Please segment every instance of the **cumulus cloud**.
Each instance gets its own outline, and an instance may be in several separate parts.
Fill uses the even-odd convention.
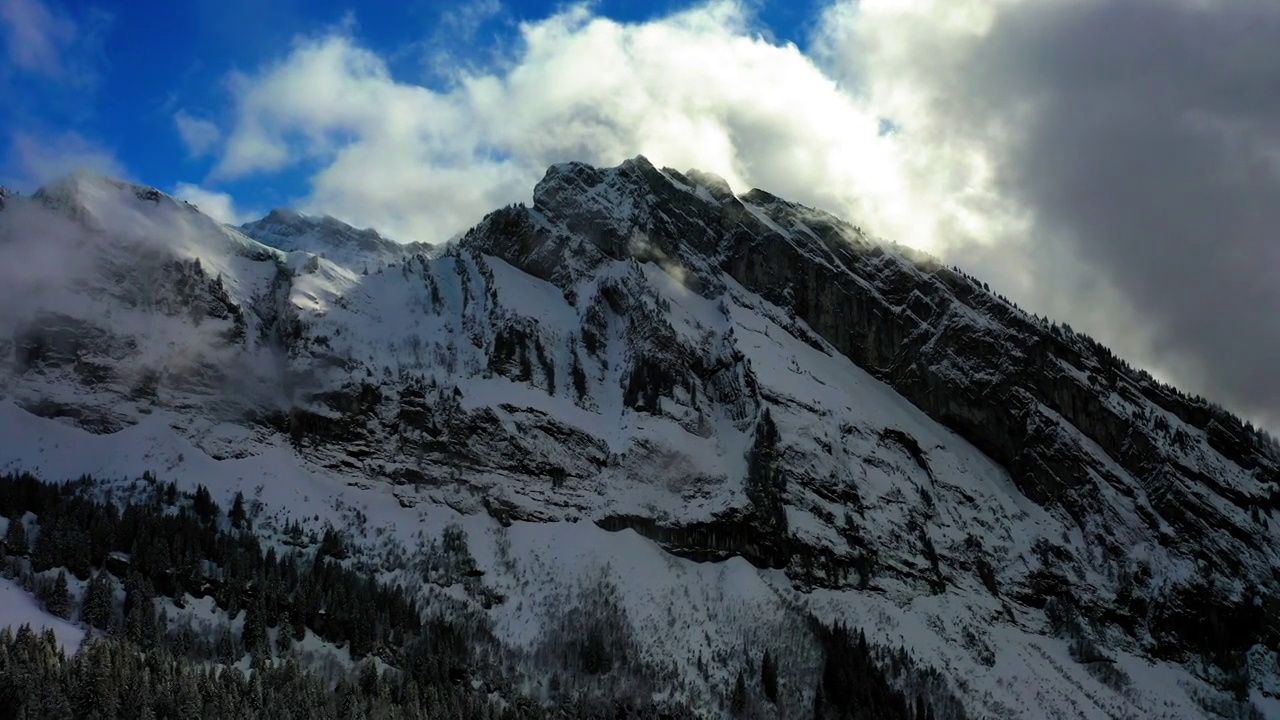
[[[18,176],[10,180],[20,186],[39,186],[79,170],[89,170],[105,175],[122,178],[128,177],[128,173],[112,151],[74,132],[55,134],[41,134],[18,132],[12,135],[8,164]]]
[[[204,156],[213,150],[221,139],[221,131],[216,124],[208,120],[193,115],[181,108],[174,114],[173,119],[179,135],[191,156],[196,157]]]
[[[1280,101],[1272,89],[1280,86],[1280,5],[1263,0],[836,0],[818,19],[810,52],[768,40],[743,4],[715,1],[646,23],[620,24],[577,5],[546,19],[522,24],[513,54],[487,71],[460,70],[445,90],[430,88],[394,76],[384,58],[359,43],[348,27],[299,41],[274,63],[231,79],[235,107],[214,177],[232,177],[312,166],[309,208],[380,228],[399,239],[437,241],[463,229],[493,207],[525,198],[548,164],[573,159],[608,165],[642,152],[658,164],[719,172],[739,191],[755,186],[836,212],[888,238],[934,252],[971,269],[1030,309],[1069,321],[1143,364],[1258,417],[1277,419],[1280,388],[1269,367],[1280,354],[1280,322],[1269,312],[1280,300],[1269,274],[1280,259],[1269,229],[1280,225]]]
[[[522,50],[501,72],[462,75],[448,91],[438,91],[394,79],[384,60],[343,32],[300,41],[285,58],[255,74],[235,76],[236,118],[215,176],[231,176],[282,169],[305,161],[324,165],[312,178],[311,202],[323,211],[378,227],[404,240],[440,240],[466,227],[495,206],[528,197],[531,187],[551,163],[573,159],[612,164],[642,152],[657,162],[684,168],[699,167],[721,173],[739,189],[768,179],[772,189],[857,215],[875,205],[910,220],[906,207],[889,202],[900,179],[888,158],[892,139],[878,135],[878,118],[859,105],[795,46],[777,46],[748,33],[750,18],[737,4],[715,3],[645,24],[620,24],[578,7],[521,28]]]
[[[37,0],[0,0],[0,22],[3,26],[9,60],[19,68],[56,77],[68,72],[61,55],[77,39],[77,28],[73,21]]]
[[[256,218],[258,214],[238,210],[232,196],[224,192],[212,191],[190,183],[180,182],[174,187],[173,196],[191,203],[207,215],[220,222],[232,225],[240,225]]]

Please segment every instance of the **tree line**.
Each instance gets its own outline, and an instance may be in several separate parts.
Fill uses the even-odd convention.
[[[632,660],[638,650],[621,635],[600,628],[628,625],[620,607],[590,615],[598,620],[565,630],[566,674],[581,678],[553,693],[538,690],[544,680],[519,673],[485,623],[465,613],[422,606],[415,591],[353,569],[345,536],[331,526],[308,544],[299,525],[291,524],[283,534],[285,552],[256,535],[242,495],[224,512],[204,486],[188,494],[149,475],[126,491],[106,489],[89,477],[55,484],[22,473],[0,475],[0,515],[9,519],[0,548],[0,570],[35,594],[49,612],[90,628],[86,641],[70,657],[60,650],[55,635],[24,628],[0,630],[0,696],[16,718],[503,718],[684,718],[704,716],[773,717],[809,692],[779,680],[781,659],[765,652],[751,678],[741,675],[722,709],[703,716],[670,700],[654,700],[673,679]],[[814,624],[826,661],[814,693],[813,720],[933,719],[932,705],[903,691],[860,633]],[[440,547],[441,557],[406,566],[431,583],[433,574],[466,579],[476,572],[460,528],[453,528]],[[351,666],[317,668],[298,645],[312,635],[350,653]],[[197,598],[209,598],[228,621],[196,627],[182,610]],[[588,691],[595,686],[614,688],[606,694]]]

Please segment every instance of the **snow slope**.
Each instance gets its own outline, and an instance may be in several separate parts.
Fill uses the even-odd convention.
[[[362,528],[370,552],[389,538],[412,549],[419,533],[436,537],[449,522],[461,523],[488,584],[512,598],[489,611],[503,639],[533,652],[551,624],[602,581],[613,587],[649,661],[674,665],[682,692],[709,703],[733,677],[702,681],[695,668],[698,653],[708,658],[735,653],[744,645],[771,647],[789,661],[782,666],[782,681],[795,688],[797,708],[804,707],[820,657],[805,629],[800,609],[863,627],[874,641],[907,648],[917,661],[947,670],[972,715],[1079,718],[1143,717],[1202,718],[1188,692],[1209,692],[1185,670],[1122,653],[1116,659],[1133,681],[1123,694],[1106,691],[1069,657],[1066,642],[1042,637],[1029,613],[1004,623],[1000,603],[977,592],[909,597],[883,592],[830,591],[798,592],[781,572],[757,569],[741,559],[706,564],[673,557],[632,531],[609,533],[588,522],[515,523],[506,529],[485,515],[465,515],[427,503],[404,509],[390,486],[330,472],[302,460],[286,448],[266,448],[250,458],[215,460],[172,431],[161,416],[112,435],[96,435],[31,415],[7,403],[0,406],[0,469],[27,469],[51,480],[89,473],[105,482],[130,480],[149,470],[189,491],[205,483],[225,506],[237,490],[261,504],[269,526],[282,527],[286,520],[320,519],[348,527],[356,510],[367,518]],[[2,584],[1,624],[51,626],[72,650],[83,632],[43,613],[20,589]],[[978,657],[993,651],[994,661]]]
[[[71,622],[48,614],[31,595],[13,581],[6,578],[0,578],[0,626],[15,629],[24,625],[30,626],[37,634],[51,629],[58,639],[59,645],[65,653],[72,654],[79,647],[85,634],[84,630]]]
[[[241,233],[149,188],[80,175],[0,210],[0,261],[27,262],[26,288],[0,315],[0,352],[13,360],[0,376],[0,470],[128,483],[147,470],[188,490],[203,483],[224,503],[239,490],[259,504],[267,533],[291,519],[352,528],[369,554],[414,550],[453,522],[465,529],[487,586],[507,599],[488,607],[458,588],[428,587],[489,616],[503,640],[535,660],[564,610],[616,597],[642,658],[670,679],[668,693],[717,708],[733,683],[732,660],[701,673],[698,657],[736,658],[744,645],[777,648],[789,717],[808,711],[822,655],[806,617],[861,626],[878,645],[905,648],[920,664],[937,668],[971,717],[1205,718],[1205,697],[1231,703],[1178,621],[1182,590],[1211,577],[1209,613],[1223,614],[1252,598],[1270,609],[1280,537],[1247,509],[1263,506],[1274,463],[1265,453],[1223,450],[1222,431],[1141,395],[1129,374],[1103,392],[1104,369],[1083,341],[1067,340],[1041,398],[1019,383],[1050,332],[933,262],[885,248],[832,217],[755,191],[736,197],[709,175],[655,169],[640,157],[613,169],[555,166],[535,191],[533,206],[499,210],[447,250],[400,253],[375,234],[278,210]],[[1222,633],[1248,658],[1254,706],[1272,709],[1280,686],[1267,623]],[[1072,658],[1071,631],[1097,642],[1124,681]],[[1190,503],[1251,531],[1192,536],[1198,514],[1175,511]],[[1169,441],[1130,433],[1122,455],[1106,430],[1112,415],[1139,428],[1164,424]],[[971,397],[999,392],[1015,400],[996,416],[978,414]],[[1069,632],[1050,617],[1049,602],[1067,603],[1085,620]],[[1232,559],[1233,578],[1212,575],[1201,559],[1208,550]],[[983,433],[986,425],[1006,428],[1017,457]]]

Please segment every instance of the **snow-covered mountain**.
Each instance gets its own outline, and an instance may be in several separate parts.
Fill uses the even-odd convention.
[[[423,243],[402,244],[383,238],[375,229],[356,229],[330,216],[310,216],[285,208],[277,208],[263,218],[240,226],[241,232],[266,245],[287,252],[303,251],[329,259],[345,267],[364,272],[400,262],[413,255],[430,250],[430,246]]]
[[[807,622],[846,623],[942,675],[896,675],[947,717],[1050,718],[1170,718],[1280,716],[1280,536],[1268,524],[1280,501],[1280,465],[1273,441],[1214,405],[1162,385],[1072,330],[1026,314],[953,267],[875,239],[836,217],[754,190],[738,196],[715,175],[660,169],[640,156],[615,168],[557,164],[534,189],[532,205],[501,208],[444,250],[398,246],[373,232],[280,210],[235,230],[156,190],[77,174],[30,197],[4,197],[0,218],[0,339],[0,470],[31,469],[47,477],[134,477],[146,471],[229,498],[254,491],[271,513],[351,524],[355,545],[407,547],[451,522],[465,527],[487,591],[450,596],[488,619],[501,642],[533,653],[585,586],[611,586],[638,654],[666,677],[662,692],[714,717],[732,692],[743,648],[775,648],[783,693],[765,716],[811,717],[822,651]]]

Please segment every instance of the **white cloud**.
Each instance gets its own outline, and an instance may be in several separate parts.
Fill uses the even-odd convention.
[[[191,115],[185,109],[180,109],[174,114],[173,119],[177,130],[190,155],[194,157],[204,156],[213,150],[221,139],[221,132],[216,124],[208,120]]]
[[[276,171],[308,160],[322,166],[312,177],[311,208],[380,228],[401,239],[441,240],[467,227],[496,206],[524,199],[549,164],[572,159],[608,165],[641,153],[660,165],[708,170],[724,176],[739,192],[755,186],[833,211],[886,237],[927,250],[940,251],[957,237],[991,237],[1025,230],[1026,218],[991,189],[992,160],[971,144],[937,135],[935,124],[911,123],[911,97],[898,86],[886,92],[849,74],[838,48],[844,40],[847,6],[834,5],[819,28],[824,54],[809,58],[795,46],[774,44],[752,30],[751,13],[739,2],[712,2],[651,22],[628,25],[597,16],[581,5],[521,28],[521,50],[497,71],[461,74],[449,91],[437,91],[394,78],[384,60],[342,31],[299,41],[285,58],[257,73],[233,77],[237,110],[215,178]],[[898,120],[899,132],[882,134],[881,118]],[[854,85],[873,91],[853,93]]]
[[[10,62],[22,69],[55,77],[64,75],[68,70],[62,58],[63,52],[77,40],[77,29],[75,23],[68,18],[52,10],[38,0],[0,0],[0,24],[4,26],[7,51]]]
[[[756,186],[836,212],[894,241],[937,252],[969,242],[991,244],[1027,234],[1031,218],[996,188],[999,160],[981,140],[949,130],[946,108],[947,69],[990,28],[997,3],[865,0],[831,5],[817,24],[815,55],[763,39],[744,3],[718,0],[647,23],[623,24],[595,15],[583,4],[520,28],[520,50],[495,71],[461,74],[451,89],[440,91],[396,79],[381,56],[355,42],[348,26],[320,37],[300,39],[285,57],[256,73],[234,75],[235,111],[215,178],[276,171],[301,163],[319,163],[308,202],[312,208],[376,227],[404,240],[440,240],[464,228],[498,205],[524,199],[549,164],[571,159],[609,165],[641,153],[660,165],[716,171],[740,191]],[[896,133],[881,133],[882,118],[894,120]],[[1016,115],[989,131],[1007,132]]]
[[[252,212],[241,211],[237,210],[235,202],[231,195],[221,192],[208,190],[193,184],[181,182],[175,186],[172,194],[176,197],[191,203],[208,216],[223,223],[237,226],[254,219],[259,216]]]
[[[128,177],[127,171],[113,152],[74,132],[46,135],[18,132],[11,136],[11,151],[8,165],[12,166],[18,175],[15,179],[19,185],[40,186],[78,170],[90,170],[101,174],[119,178]]]
[[[864,220],[873,212],[899,224],[916,225],[919,217],[900,201],[905,179],[893,161],[896,140],[878,135],[878,117],[839,86],[794,46],[777,46],[747,33],[751,20],[740,5],[720,1],[645,24],[621,24],[595,16],[581,6],[521,28],[524,48],[502,72],[462,75],[454,88],[441,92],[396,80],[382,58],[341,33],[300,41],[284,59],[256,74],[235,76],[236,114],[216,176],[275,171],[306,160],[323,164],[312,180],[311,206],[406,239],[441,240],[466,227],[495,206],[525,198],[548,164],[573,159],[609,164],[642,153],[657,163],[719,172],[741,191],[757,184]]]
[[[1039,76],[1079,64],[1074,58],[1041,57],[1037,38],[1061,39],[1052,21],[1110,6],[1134,14],[1188,4],[1099,0],[835,0],[816,21],[811,53],[770,41],[754,28],[748,1],[718,0],[652,22],[623,24],[596,15],[584,4],[522,26],[515,52],[483,72],[456,67],[444,91],[395,78],[383,57],[361,45],[344,29],[297,41],[285,56],[258,71],[233,77],[234,115],[214,177],[273,172],[296,166],[315,167],[305,208],[380,229],[402,240],[442,241],[502,204],[525,199],[548,164],[572,159],[607,165],[643,153],[657,164],[716,171],[739,192],[755,186],[835,212],[877,234],[957,261],[1030,309],[1066,320],[1159,371],[1175,366],[1175,348],[1164,347],[1122,281],[1071,238],[1080,228],[1046,220],[1047,205],[1016,185],[1025,181],[1023,141],[1042,116]],[[1144,79],[1119,76],[1137,98]],[[1084,56],[1109,48],[1066,42]],[[883,119],[893,122],[894,133],[881,133]],[[1263,13],[1267,2],[1243,3]],[[1169,373],[1184,382],[1190,372]]]

